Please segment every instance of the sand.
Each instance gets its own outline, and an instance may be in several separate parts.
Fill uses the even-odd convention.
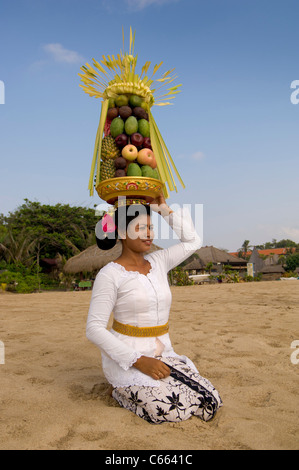
[[[5,344],[5,364],[0,365],[0,449],[65,450],[89,449],[110,450],[148,450],[299,449],[299,365],[291,362],[291,343],[299,338],[299,280],[238,284],[221,284],[200,286],[172,287],[173,299],[170,322],[172,342],[177,353],[188,355],[196,364],[201,374],[209,379],[220,392],[224,405],[212,421],[205,423],[194,417],[184,422],[152,425],[119,406],[107,393],[107,384],[101,369],[100,352],[85,338],[85,326],[91,292],[46,293],[21,295],[0,293],[0,340]]]

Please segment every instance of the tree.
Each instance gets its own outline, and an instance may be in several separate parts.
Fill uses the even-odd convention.
[[[31,250],[34,244],[34,242],[30,234],[29,234],[24,230],[14,235],[12,231],[8,228],[6,235],[0,244],[0,252],[2,256],[7,262],[17,265],[26,265],[30,261],[31,255]]]
[[[248,257],[249,259],[249,255],[247,254],[248,250],[248,248],[252,245],[249,245],[250,241],[249,240],[245,240],[242,245],[242,246],[238,251],[238,257],[246,259]]]
[[[286,259],[286,270],[289,271],[295,271],[298,266],[299,268],[299,253],[293,253],[295,254],[288,255]]]
[[[207,269],[210,275],[213,267],[213,262],[208,262],[206,266],[205,267],[206,271]]]
[[[297,247],[297,244],[293,241],[289,239],[284,239],[276,243],[276,248],[292,247],[295,248]]]
[[[32,242],[31,248],[35,257],[39,254],[39,258],[55,258],[58,252],[67,258],[85,249],[95,242],[94,230],[97,220],[94,209],[79,207],[72,207],[68,205],[58,204],[54,206],[48,205],[43,205],[38,202],[34,202],[24,199],[25,203],[20,206],[17,210],[7,216],[0,215],[0,234],[8,231],[13,239],[18,239],[21,235]]]
[[[249,240],[245,240],[243,243],[242,248],[244,252],[244,255],[247,256],[247,253],[249,246],[252,246],[248,244],[251,242]]]

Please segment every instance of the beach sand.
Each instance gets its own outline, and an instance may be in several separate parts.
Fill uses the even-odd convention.
[[[91,292],[71,292],[18,295],[6,293],[0,293],[0,340],[5,344],[5,364],[0,366],[0,449],[67,450],[83,449],[120,450],[281,449],[299,449],[299,365],[291,363],[291,343],[299,338],[299,280],[269,282],[177,287],[172,287],[173,300],[170,323],[172,343],[176,352],[191,357],[201,374],[209,379],[221,394],[224,405],[212,421],[205,423],[194,417],[184,422],[152,425],[119,406],[107,393],[108,386],[102,372],[99,350],[85,338],[86,321]]]

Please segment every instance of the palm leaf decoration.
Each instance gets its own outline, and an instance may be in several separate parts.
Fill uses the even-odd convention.
[[[92,65],[87,63],[81,67],[79,75],[81,79],[80,86],[89,96],[102,99],[100,119],[96,137],[88,189],[93,196],[95,176],[96,186],[100,181],[100,153],[109,100],[123,94],[134,94],[142,97],[146,105],[149,118],[151,145],[156,158],[158,171],[162,181],[168,184],[170,191],[177,190],[173,172],[176,174],[183,187],[185,186],[172,159],[151,112],[152,105],[163,106],[172,104],[171,102],[180,91],[181,85],[171,85],[177,77],[173,75],[174,69],[165,72],[159,79],[156,75],[163,63],[161,62],[153,67],[153,71],[150,77],[147,75],[152,62],[146,62],[141,69],[141,73],[136,73],[137,61],[137,55],[134,57],[135,35],[130,27],[130,41],[128,54],[124,49],[124,30],[123,32],[123,49],[117,56],[103,55],[100,61],[92,59]],[[164,185],[165,197],[169,197],[166,186]],[[166,93],[162,90],[166,86]]]

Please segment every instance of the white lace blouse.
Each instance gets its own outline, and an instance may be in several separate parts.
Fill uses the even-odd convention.
[[[112,329],[108,332],[107,327],[112,312],[116,320],[123,323],[139,327],[145,327],[165,325],[168,321],[172,298],[167,276],[168,271],[177,266],[201,246],[202,242],[195,230],[190,213],[186,208],[181,208],[163,217],[182,241],[170,247],[147,254],[143,257],[150,262],[151,266],[150,272],[146,275],[133,271],[128,271],[118,263],[110,262],[99,271],[94,283],[88,317],[86,331],[87,338],[100,348],[102,355],[102,365],[104,374],[109,383],[116,387],[124,387],[132,385],[159,386],[159,382],[137,370],[133,365],[141,355],[152,357],[165,356],[178,356],[174,351],[168,333],[158,337],[133,337],[120,334]],[[194,365],[186,356],[179,356],[184,359],[186,363],[196,370]]]

